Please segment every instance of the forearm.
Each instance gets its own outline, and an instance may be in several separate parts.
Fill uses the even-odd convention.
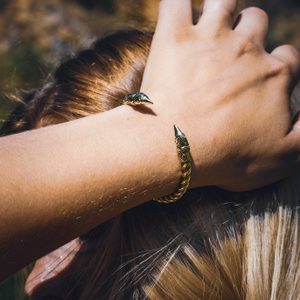
[[[172,124],[161,123],[157,116],[141,114],[129,107],[124,106],[108,112],[67,123],[12,136],[1,138],[1,146],[0,195],[1,199],[0,214],[1,273],[2,278],[33,260],[127,209],[158,196],[171,193],[176,189],[180,174],[180,168],[173,136]]]
[[[0,177],[0,214],[1,274],[2,278],[11,272],[60,245],[129,208],[156,197],[173,192],[178,184],[180,169],[173,136],[172,121],[186,133],[190,143],[193,157],[193,180],[190,186],[215,185],[238,191],[257,188],[280,179],[292,173],[300,162],[299,135],[299,120],[294,124],[289,109],[289,91],[298,74],[300,61],[298,52],[290,47],[281,46],[268,55],[263,46],[267,30],[265,14],[256,10],[257,17],[263,21],[262,29],[243,21],[254,13],[244,11],[238,23],[234,18],[235,2],[207,0],[201,19],[195,26],[192,21],[190,1],[163,0],[161,4],[159,20],[144,75],[141,91],[148,93],[153,102],[157,115],[139,113],[125,106],[94,116],[69,123],[14,136],[0,139]],[[170,10],[181,13],[170,15]]]

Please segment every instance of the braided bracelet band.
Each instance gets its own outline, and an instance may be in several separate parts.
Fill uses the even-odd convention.
[[[187,190],[190,182],[191,177],[192,161],[189,144],[185,135],[176,125],[174,125],[175,135],[175,140],[177,148],[178,156],[181,164],[181,168],[182,172],[180,182],[176,191],[172,194],[165,196],[153,199],[155,201],[162,203],[172,203],[176,202],[183,197]],[[136,106],[137,105],[148,104],[152,104],[148,96],[142,93],[135,93],[126,95],[122,102],[123,104]]]

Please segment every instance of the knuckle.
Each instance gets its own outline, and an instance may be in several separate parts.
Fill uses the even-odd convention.
[[[194,35],[192,29],[191,31],[180,29],[182,30],[176,30],[172,36],[172,40],[176,43],[174,44],[182,44],[188,41],[190,42],[194,40]]]
[[[258,50],[258,47],[254,41],[252,37],[248,36],[240,36],[237,42],[237,55],[240,56],[246,53],[250,53],[255,52]]]
[[[234,12],[230,9],[227,7],[222,4],[224,3],[220,3],[218,6],[214,6],[211,10],[210,8],[210,13],[214,15],[214,18],[216,18],[220,20],[224,20],[224,18],[233,18],[234,16]]]
[[[271,70],[273,74],[278,75],[282,75],[288,77],[292,76],[292,69],[290,65],[286,62],[281,60],[278,60],[272,64],[272,66]]]
[[[211,28],[211,30],[205,30],[207,29],[201,30],[199,30],[202,36],[211,41],[223,40],[221,39],[224,37],[224,33],[222,29],[218,28]]]
[[[262,9],[258,7],[249,7],[244,10],[244,12],[246,12],[250,14],[255,15],[257,17],[267,19],[269,18],[267,12]]]
[[[300,60],[300,55],[299,51],[292,45],[288,44],[283,46],[288,53],[289,51],[289,54],[299,60]]]

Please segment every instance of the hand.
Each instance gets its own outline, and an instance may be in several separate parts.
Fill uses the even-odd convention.
[[[300,140],[300,122],[293,124],[289,108],[290,92],[298,74],[300,61],[299,54],[292,46],[282,46],[277,48],[270,54],[266,52],[264,45],[268,29],[268,18],[265,12],[257,8],[247,8],[240,13],[238,22],[233,17],[236,7],[236,0],[206,0],[201,18],[196,26],[192,24],[191,0],[162,0],[160,6],[160,15],[144,77],[141,90],[150,96],[155,105],[153,106],[159,118],[169,123],[178,125],[188,137],[194,162],[192,186],[215,185],[231,190],[239,191],[259,187],[285,177],[295,169],[299,160]]]

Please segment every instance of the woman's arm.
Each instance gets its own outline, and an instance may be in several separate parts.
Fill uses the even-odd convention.
[[[0,212],[1,278],[29,262],[114,216],[125,210],[158,196],[170,193],[176,190],[176,186],[180,177],[180,164],[178,160],[172,127],[152,115],[143,115],[126,106],[124,106],[108,112],[63,124],[1,138],[0,197],[1,201]]]
[[[152,99],[151,113],[141,112],[125,106],[103,113],[67,123],[7,137],[0,138],[0,216],[0,259],[2,279],[31,261],[125,210],[156,197],[175,191],[180,175],[180,166],[177,156],[172,124],[178,125],[188,137],[194,161],[192,187],[198,186],[217,185],[233,190],[241,190],[258,187],[284,177],[294,171],[299,155],[299,125],[293,126],[289,110],[289,90],[299,68],[299,54],[290,47],[279,48],[271,54],[267,54],[262,46],[266,31],[265,14],[258,10],[244,12],[239,25],[232,31],[234,21],[230,12],[235,9],[235,0],[207,0],[203,15],[198,25],[192,25],[190,0],[163,0],[158,24],[144,78],[142,88]],[[247,26],[251,21],[256,26]]]

